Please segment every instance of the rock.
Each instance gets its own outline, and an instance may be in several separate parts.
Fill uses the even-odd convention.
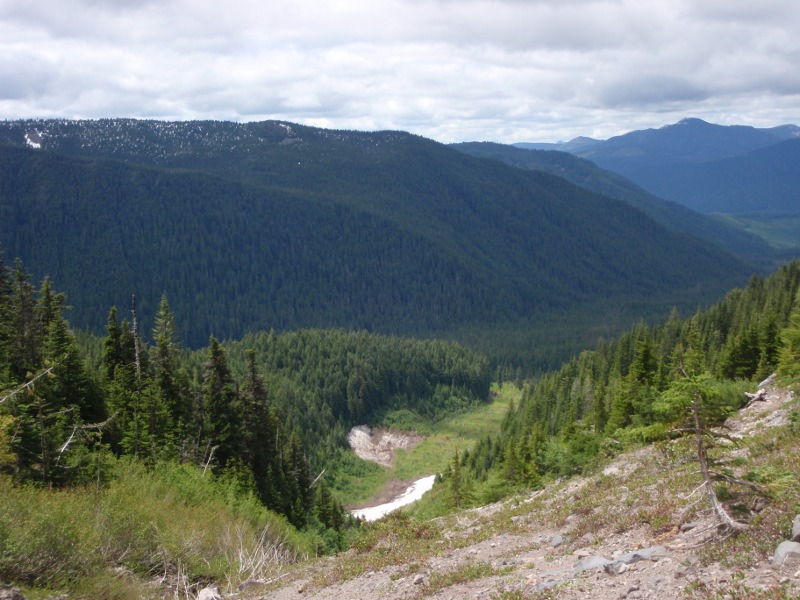
[[[644,560],[658,561],[662,558],[669,557],[665,547],[661,546],[655,546],[649,548],[638,550],[627,554],[617,559],[621,562],[627,564],[632,564]]]
[[[766,507],[768,503],[767,499],[762,497],[758,497],[753,503],[752,510],[755,513],[759,513],[763,511]]]
[[[677,579],[684,577],[692,571],[692,567],[685,565],[679,565],[674,572],[674,577]]]
[[[796,542],[800,542],[800,515],[797,515],[794,520],[792,526],[792,532],[791,541]]]
[[[783,566],[788,562],[800,561],[800,542],[790,541],[784,541],[779,545],[775,551],[773,559],[773,568],[779,568]]]
[[[614,561],[604,566],[604,571],[610,575],[617,575],[623,573],[628,570],[628,564],[618,561]]]
[[[7,588],[0,589],[0,600],[26,600],[26,598],[19,589],[20,588],[13,587]]]
[[[550,539],[550,545],[551,547],[556,548],[562,545],[564,541],[564,539],[562,535],[556,534]]]
[[[196,600],[224,600],[217,586],[210,586],[203,589],[199,592]]]
[[[595,569],[604,568],[613,562],[601,556],[593,556],[580,562],[575,568],[576,573],[581,573],[588,570]]]

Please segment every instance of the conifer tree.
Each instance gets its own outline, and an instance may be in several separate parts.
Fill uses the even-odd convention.
[[[225,351],[213,335],[211,336],[208,349],[208,359],[204,366],[203,394],[204,412],[204,434],[208,442],[216,448],[215,455],[218,464],[223,468],[229,460],[240,457],[241,453],[241,410],[237,387],[229,368]]]
[[[153,331],[154,346],[151,361],[153,393],[153,415],[159,424],[156,443],[161,444],[168,441],[173,443],[184,436],[190,417],[191,410],[188,398],[188,377],[178,368],[177,357],[178,344],[175,340],[174,319],[165,293],[161,299],[158,311],[155,316],[155,325]]]
[[[115,306],[110,309],[106,327],[107,335],[103,342],[102,367],[104,377],[108,383],[114,380],[115,371],[117,366],[123,363],[122,334],[117,316],[117,308]]]
[[[12,386],[11,373],[11,358],[13,334],[12,316],[11,272],[4,261],[4,255],[0,251],[0,390],[4,389]]]
[[[34,289],[29,280],[29,275],[24,269],[21,261],[16,259],[12,277],[11,300],[11,328],[10,365],[11,375],[14,382],[23,382],[27,376],[36,372],[40,364],[40,353],[37,343],[42,339],[37,328]]]
[[[243,411],[242,427],[244,459],[252,471],[261,500],[269,506],[277,506],[276,490],[280,486],[272,479],[273,475],[281,472],[275,451],[277,443],[277,423],[268,403],[268,393],[263,379],[258,373],[255,360],[255,351],[249,348],[246,352],[246,373],[241,392]]]
[[[310,468],[304,452],[302,442],[298,433],[294,430],[289,438],[286,451],[286,461],[287,477],[289,484],[289,510],[288,515],[292,523],[300,528],[306,523],[307,516],[313,507],[313,490],[311,486]]]
[[[74,406],[78,408],[81,419],[86,422],[98,422],[104,419],[103,408],[99,401],[90,390],[89,379],[85,372],[75,338],[69,330],[65,319],[59,315],[52,317],[44,348],[44,366],[53,368],[49,393],[54,404],[58,407]]]
[[[782,330],[780,335],[782,344],[779,352],[778,373],[783,377],[795,380],[800,379],[800,289],[798,289],[790,314],[788,326]]]
[[[464,482],[461,467],[461,461],[459,455],[458,449],[456,449],[450,464],[451,469],[450,474],[449,487],[452,505],[456,508],[461,508],[464,502]]]

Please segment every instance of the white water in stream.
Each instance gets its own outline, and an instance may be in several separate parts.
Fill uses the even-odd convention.
[[[389,503],[352,511],[353,515],[361,518],[367,521],[373,521],[379,519],[384,516],[401,507],[409,504],[421,498],[423,494],[430,490],[433,486],[435,478],[435,474],[417,480],[410,485],[403,494],[399,496]]]

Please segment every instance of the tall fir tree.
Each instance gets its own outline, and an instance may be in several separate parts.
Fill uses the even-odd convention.
[[[210,336],[207,358],[204,368],[203,391],[204,417],[203,430],[207,444],[214,448],[216,463],[224,468],[229,461],[241,456],[242,447],[241,424],[241,408],[237,387],[228,365],[226,353],[215,337]]]
[[[800,289],[798,289],[790,314],[788,325],[781,332],[781,345],[779,353],[778,373],[782,376],[795,381],[800,379]]]

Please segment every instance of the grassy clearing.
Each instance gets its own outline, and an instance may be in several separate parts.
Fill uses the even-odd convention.
[[[270,578],[313,550],[313,541],[302,537],[281,518],[262,507],[254,497],[231,482],[204,477],[198,468],[183,465],[165,464],[150,472],[135,462],[119,460],[113,467],[113,479],[103,488],[90,487],[56,491],[29,486],[15,486],[7,477],[0,480],[0,580],[39,590],[64,591],[80,597],[161,597],[166,589],[173,590],[173,597],[191,597],[204,582],[215,581],[230,589],[250,578]]]
[[[800,237],[800,214],[749,214],[745,215],[716,215],[721,219],[726,221],[760,237],[776,249],[782,249],[797,248]]]
[[[359,459],[342,457],[339,463],[341,467],[336,488],[344,502],[351,505],[364,502],[373,497],[392,479],[409,480],[445,471],[456,449],[461,453],[472,446],[481,438],[497,432],[511,402],[517,403],[522,392],[512,384],[492,387],[492,401],[471,411],[458,414],[435,423],[425,423],[427,438],[411,451],[398,451],[393,468],[388,469],[365,463]]]
[[[461,454],[466,449],[470,448],[480,439],[488,435],[493,435],[499,431],[500,425],[507,412],[511,401],[518,402],[522,392],[512,384],[505,384],[501,387],[492,387],[493,398],[492,402],[467,413],[457,415],[435,424],[433,433],[412,450],[399,452],[391,476],[400,479],[409,479],[441,472],[446,469],[457,448]]]

